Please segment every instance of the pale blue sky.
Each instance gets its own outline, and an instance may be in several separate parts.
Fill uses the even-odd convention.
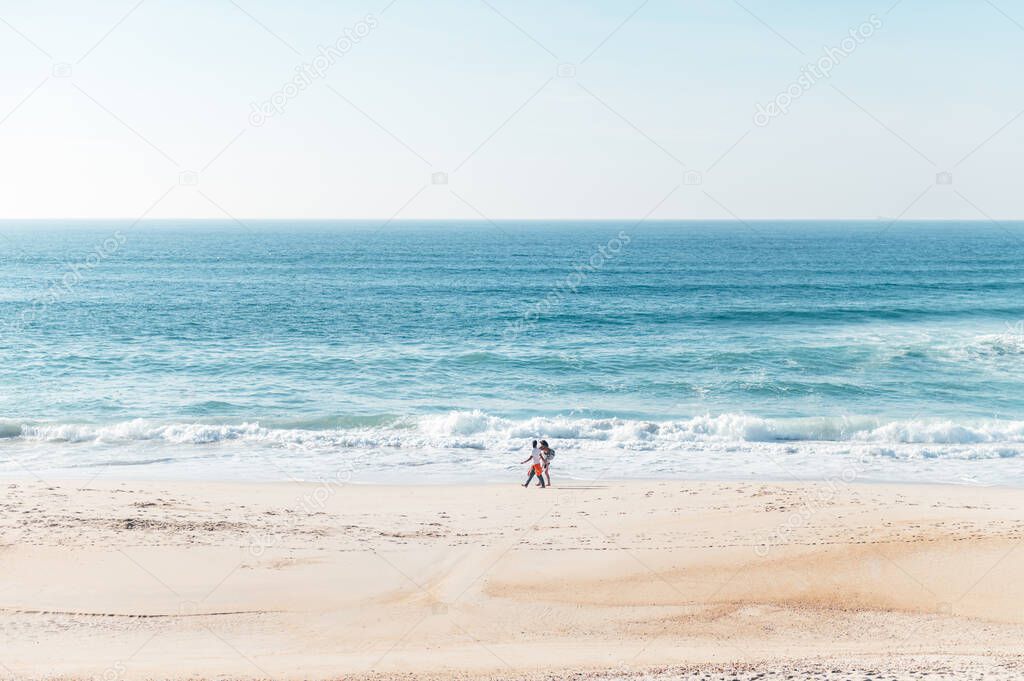
[[[461,218],[813,218],[874,217],[999,219],[1024,218],[1019,182],[1024,136],[1024,98],[1019,72],[1024,56],[1024,2],[1005,0],[830,2],[747,0],[551,1],[470,0],[339,2],[244,0],[134,0],[81,3],[47,1],[0,4],[0,217],[136,217]],[[370,14],[377,26],[258,128],[250,123],[251,105],[270,99],[321,46],[333,43]],[[882,25],[765,127],[754,125],[754,112],[796,81],[802,69],[875,14]],[[575,65],[575,77],[558,77],[559,63]],[[952,171],[953,184],[936,184],[937,172]],[[448,184],[432,184],[433,172],[447,172]]]

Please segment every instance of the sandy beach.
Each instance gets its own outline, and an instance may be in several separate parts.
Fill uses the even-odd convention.
[[[854,484],[692,483],[671,481],[576,483],[545,490],[514,485],[391,487],[275,483],[3,482],[0,614],[4,635],[1,675],[11,678],[510,678],[691,678],[784,678],[795,670],[811,675],[884,673],[906,679],[942,672],[1013,678],[1024,672],[1018,646],[1024,635],[1024,493],[1011,489]]]

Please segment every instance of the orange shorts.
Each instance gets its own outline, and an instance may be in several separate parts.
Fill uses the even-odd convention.
[[[534,473],[538,476],[542,475],[543,471],[543,467],[539,464],[535,464],[534,463],[533,468]]]

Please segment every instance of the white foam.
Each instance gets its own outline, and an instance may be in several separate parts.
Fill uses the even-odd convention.
[[[663,421],[563,416],[510,419],[477,410],[370,421],[375,424],[341,428],[269,428],[255,421],[236,423],[165,423],[141,419],[113,424],[0,424],[0,470],[7,474],[94,475],[96,470],[117,465],[118,475],[220,479],[314,479],[343,470],[358,482],[404,482],[506,481],[519,476],[518,463],[532,438],[547,438],[560,453],[556,461],[561,473],[585,478],[628,477],[787,479],[798,477],[855,477],[880,480],[1024,485],[1024,422],[1001,420],[958,422],[941,419],[884,420],[873,417],[829,417],[774,419],[731,413]]]
[[[1024,444],[1024,421],[998,420],[953,421],[946,419],[885,420],[875,417],[823,417],[770,419],[738,413],[708,414],[685,419],[659,421],[612,418],[597,419],[562,416],[509,419],[474,410],[391,420],[384,425],[315,429],[265,427],[256,421],[233,424],[169,423],[140,419],[112,424],[0,424],[0,436],[9,441],[125,444],[133,442],[160,442],[176,445],[201,445],[230,442],[279,446],[338,448],[460,448],[505,450],[521,448],[522,441],[540,437],[559,440],[563,447],[581,447],[593,445],[628,450],[671,450],[697,444],[808,442],[975,445],[980,444]]]

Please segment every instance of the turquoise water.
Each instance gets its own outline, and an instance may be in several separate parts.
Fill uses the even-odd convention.
[[[355,481],[507,480],[517,475],[525,441],[537,435],[553,440],[564,475],[583,477],[824,477],[1024,484],[1024,223],[757,222],[753,223],[517,222],[362,222],[8,222],[0,223],[0,472],[9,474],[301,479],[343,475]]]

